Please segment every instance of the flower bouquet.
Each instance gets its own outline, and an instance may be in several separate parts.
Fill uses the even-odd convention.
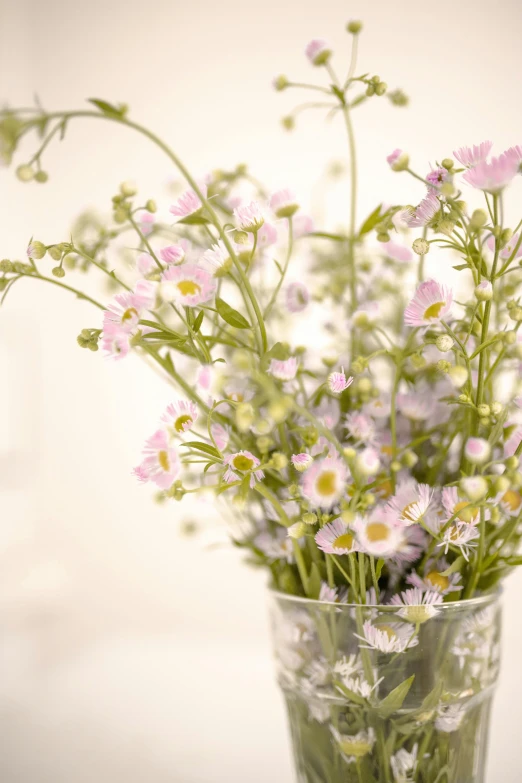
[[[350,191],[347,225],[337,231],[316,228],[290,190],[267,192],[244,165],[197,179],[163,140],[128,116],[128,107],[96,99],[80,111],[3,110],[0,119],[0,153],[9,164],[26,138],[41,137],[33,155],[15,170],[20,181],[44,183],[49,176],[42,166],[45,151],[77,119],[103,120],[136,131],[162,150],[189,186],[165,211],[125,182],[114,197],[110,222],[82,215],[69,240],[50,244],[31,239],[25,261],[0,261],[2,301],[22,279],[58,286],[94,307],[90,323],[77,338],[79,346],[121,361],[133,351],[178,390],[146,443],[134,476],[155,486],[163,500],[211,492],[230,508],[232,541],[269,573],[274,640],[279,680],[287,704],[298,779],[304,783],[479,783],[484,777],[489,711],[499,668],[500,622],[499,583],[522,559],[517,553],[522,530],[521,416],[518,378],[521,357],[522,221],[513,229],[505,221],[505,191],[521,172],[522,145],[491,157],[491,142],[457,149],[424,174],[413,171],[407,153],[396,149],[386,160],[393,170],[412,176],[412,205],[380,203],[363,221],[357,218],[357,172],[353,114],[368,102],[388,99],[395,107],[407,105],[407,97],[371,74],[357,71],[357,51],[362,24],[348,23],[352,52],[345,77],[336,70],[332,50],[324,40],[312,40],[305,52],[321,83],[301,84],[279,75],[276,90],[307,89],[319,100],[299,106],[282,121],[289,131],[301,110],[324,107],[330,116],[341,116],[348,136]],[[445,253],[453,282],[424,278],[427,253]],[[86,272],[107,283],[102,302],[80,284]],[[311,324],[316,345],[300,345],[304,319]]]

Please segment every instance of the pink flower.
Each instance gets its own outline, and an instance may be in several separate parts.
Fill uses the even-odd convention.
[[[260,465],[260,461],[248,451],[241,450],[224,458],[224,462],[228,467],[223,477],[227,483],[231,483],[241,479],[245,473],[250,473],[250,486],[252,489],[257,481],[264,479],[264,472],[261,470],[254,470]]]
[[[216,277],[221,277],[227,274],[232,269],[232,261],[230,254],[222,240],[219,240],[218,243],[212,245],[210,249],[206,250],[202,257],[201,262],[204,267]]]
[[[462,178],[470,185],[474,187],[488,192],[495,193],[500,191],[509,184],[518,172],[519,164],[514,153],[507,152],[497,157],[492,157],[490,162],[483,161],[467,171]]]
[[[316,543],[319,549],[328,554],[338,554],[336,555],[350,554],[357,550],[357,542],[354,533],[347,528],[340,518],[339,518],[321,527],[315,536]]]
[[[418,588],[414,587],[401,592],[400,595],[395,595],[390,602],[390,605],[403,607],[398,611],[398,615],[411,622],[420,624],[426,621],[438,613],[437,606],[443,603],[443,597],[439,592],[433,591],[423,591]]]
[[[159,252],[159,256],[164,263],[168,265],[179,265],[184,261],[185,257],[185,252],[183,248],[179,245],[171,245],[161,249]]]
[[[145,236],[149,235],[153,230],[155,218],[154,215],[148,212],[144,212],[140,214],[139,226],[142,234]]]
[[[429,326],[440,323],[443,318],[449,316],[453,299],[451,290],[444,285],[431,279],[421,283],[417,289],[415,295],[405,310],[404,319],[406,325],[416,327],[425,326]]]
[[[435,193],[430,192],[406,218],[406,222],[409,227],[419,227],[427,225],[434,217],[440,209],[440,202]]]
[[[260,206],[257,201],[252,201],[250,204],[236,207],[234,210],[234,216],[240,229],[247,232],[254,233],[260,229],[264,222],[264,218]]]
[[[469,461],[474,464],[481,464],[485,462],[489,459],[491,452],[491,447],[488,441],[482,438],[474,437],[470,437],[466,442],[464,450],[464,454]]]
[[[302,488],[303,495],[310,501],[311,505],[329,509],[337,503],[344,494],[348,477],[348,470],[345,464],[335,456],[328,456],[315,462],[306,472],[303,479]]]
[[[413,259],[413,255],[409,248],[399,244],[392,241],[382,244],[382,247],[388,257],[398,261],[408,262]]]
[[[501,250],[499,255],[502,259],[506,260],[511,257],[519,241],[519,234],[515,233],[507,243]],[[489,249],[494,252],[495,250],[495,238],[491,235],[486,242]],[[522,257],[522,242],[514,257],[514,258],[518,258]]]
[[[312,456],[306,453],[298,453],[291,456],[291,461],[295,469],[301,472],[305,471],[312,465],[313,461]]]
[[[352,384],[354,379],[351,376],[347,379],[344,372],[344,368],[342,368],[340,372],[334,372],[329,375],[327,381],[328,386],[331,392],[335,394],[340,394],[345,390]]]
[[[286,287],[285,294],[285,301],[287,309],[292,313],[302,312],[308,306],[310,299],[310,295],[306,286],[300,282],[295,282],[290,284]]]
[[[477,145],[473,145],[473,147],[463,147],[458,149],[453,152],[454,156],[461,165],[467,168],[473,167],[480,163],[485,162],[494,144],[490,141],[485,141]]]
[[[182,194],[175,204],[170,207],[170,212],[174,215],[178,217],[184,218],[194,214],[200,211],[203,205],[199,197],[194,190],[190,189]],[[200,189],[206,199],[207,189],[206,185],[202,185]]]
[[[157,284],[148,280],[143,279],[137,281],[132,295],[132,300],[134,307],[136,307],[141,314],[141,310],[152,310],[156,302]]]
[[[128,353],[130,349],[130,338],[129,333],[125,332],[118,324],[109,321],[104,324],[102,336],[102,348],[107,355],[117,360],[125,357]]]
[[[262,226],[258,231],[257,236],[257,244],[259,248],[264,248],[272,245],[277,242],[278,234],[276,227],[269,223],[265,221]]]
[[[211,433],[215,443],[219,451],[223,451],[227,446],[229,442],[229,434],[225,428],[221,425],[217,423],[211,424]]]
[[[120,294],[116,295],[105,311],[103,317],[105,331],[106,325],[111,324],[118,326],[121,331],[127,333],[131,333],[136,327],[139,321],[140,315],[140,308],[136,306],[133,295],[130,291],[129,293]]]
[[[353,413],[347,414],[345,427],[350,436],[357,442],[370,443],[374,443],[376,432],[375,423],[370,417],[358,411],[354,411]]]
[[[193,401],[178,400],[173,403],[169,404],[161,419],[167,426],[172,428],[177,433],[182,433],[191,430],[198,416],[197,407]]]
[[[448,171],[442,167],[438,167],[440,168],[432,169],[426,176],[426,180],[434,191],[436,192],[442,183],[443,184],[448,178]]]
[[[293,193],[288,189],[284,189],[276,192],[271,196],[269,204],[271,209],[277,218],[288,218],[294,215],[298,211],[299,206]]]
[[[322,39],[312,39],[307,45],[305,49],[305,54],[312,64],[318,66],[325,64],[332,54],[332,51],[328,43]]]
[[[403,171],[408,167],[409,163],[409,156],[405,152],[400,149],[395,149],[391,154],[387,156],[386,160],[390,167],[394,171]]]
[[[158,270],[158,266],[150,254],[146,253],[141,253],[138,258],[136,263],[137,269],[141,276],[145,277]]]
[[[291,357],[286,360],[280,360],[272,359],[268,370],[276,379],[284,381],[289,381],[294,379],[297,373],[298,363],[296,357]]]
[[[293,223],[293,232],[295,238],[301,237],[311,233],[314,231],[314,223],[312,217],[308,215],[303,214],[299,214],[294,218]]]
[[[140,465],[134,470],[134,474],[142,481],[151,481],[157,485],[160,489],[168,489],[176,479],[180,471],[180,463],[179,458],[175,449],[169,445],[168,436],[165,430],[158,430],[152,437],[147,440],[143,451],[144,459]]]
[[[181,266],[171,266],[163,273],[160,288],[161,297],[165,301],[176,301],[184,306],[195,307],[210,300],[214,296],[216,289],[216,282],[209,272],[194,264],[185,264]]]
[[[511,147],[503,153],[503,157],[504,156],[508,158],[514,162],[519,166],[522,161],[522,145],[517,145],[512,147]]]

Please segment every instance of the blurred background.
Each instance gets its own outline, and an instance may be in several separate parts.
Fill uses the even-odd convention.
[[[191,538],[182,534],[182,520],[208,518],[208,506],[157,505],[129,473],[172,392],[134,358],[115,364],[77,347],[76,334],[98,322],[88,305],[29,281],[15,288],[0,313],[0,781],[7,783],[240,783],[248,777],[249,783],[292,783],[292,774],[283,707],[273,680],[266,614],[264,577],[241,564],[237,551],[209,544],[213,535]],[[416,203],[423,186],[389,171],[384,158],[396,146],[406,149],[421,172],[459,146],[492,138],[498,151],[522,141],[521,112],[515,86],[521,68],[519,0],[423,3],[400,0],[245,3],[238,0],[181,2],[0,0],[0,102],[30,106],[35,91],[48,109],[80,107],[91,96],[129,103],[132,117],[154,129],[174,147],[196,175],[246,161],[271,190],[289,185],[308,209],[327,166],[345,155],[342,125],[312,115],[300,119],[295,133],[285,135],[279,120],[301,96],[272,91],[271,78],[281,72],[298,81],[311,77],[302,49],[312,36],[330,39],[338,58],[347,57],[346,20],[364,20],[359,69],[379,74],[391,87],[402,86],[412,100],[406,111],[375,100],[357,114],[361,175],[360,216],[368,213],[378,200]],[[51,181],[45,186],[19,184],[12,171],[0,170],[0,257],[22,258],[31,235],[47,244],[66,240],[73,218],[88,205],[108,211],[120,181],[134,180],[145,197],[165,198],[165,185],[176,176],[160,153],[124,128],[78,121],[45,158]],[[520,783],[522,707],[520,597],[521,571],[506,587],[503,673],[493,719],[488,782]],[[326,207],[340,220],[346,208],[346,185],[341,183]]]

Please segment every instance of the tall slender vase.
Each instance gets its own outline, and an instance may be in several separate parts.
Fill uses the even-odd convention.
[[[271,616],[278,677],[286,702],[298,783],[484,783],[490,710],[499,670],[501,622],[501,610],[499,594],[435,606],[358,606],[309,600],[271,592]]]

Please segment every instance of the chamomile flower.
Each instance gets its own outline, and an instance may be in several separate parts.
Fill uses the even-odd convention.
[[[185,218],[199,213],[203,205],[198,195],[191,189],[187,189],[180,197],[175,204],[170,207],[170,211],[175,217]],[[206,185],[202,185],[200,189],[206,199],[207,189]]]
[[[256,482],[264,479],[264,471],[255,469],[260,465],[260,460],[248,451],[242,450],[238,452],[227,456],[224,460],[224,464],[228,466],[223,478],[228,484],[236,481],[242,479],[245,474],[250,473],[250,487],[253,488]]]
[[[169,404],[161,419],[169,428],[173,429],[176,433],[180,434],[189,430],[192,428],[198,416],[197,407],[193,401],[178,400],[173,403]]]
[[[423,282],[418,286],[414,297],[406,308],[404,316],[404,321],[406,325],[415,327],[430,326],[439,324],[442,319],[450,316],[453,299],[452,291],[446,286],[431,279]]]
[[[465,146],[453,151],[453,155],[461,165],[467,168],[471,168],[482,162],[486,161],[493,145],[492,141],[485,141],[471,147]]]
[[[346,466],[341,460],[334,456],[329,456],[318,460],[308,469],[304,475],[302,483],[302,493],[309,501],[312,506],[319,507],[327,510],[332,508],[344,494],[349,473]]]
[[[349,554],[357,550],[357,543],[354,533],[343,523],[341,519],[337,519],[321,527],[315,536],[316,543],[319,549],[328,554],[335,554],[340,555],[345,554]]]
[[[403,537],[401,527],[393,523],[383,507],[377,507],[364,517],[358,516],[353,524],[359,546],[364,553],[381,558],[388,558],[395,555],[401,544]]]
[[[141,464],[135,469],[134,473],[141,481],[150,481],[154,483],[160,488],[164,490],[170,488],[179,475],[180,469],[180,462],[176,449],[170,445],[168,435],[165,430],[159,430],[147,440],[143,452],[144,458]]]
[[[214,296],[216,289],[216,282],[209,272],[194,264],[186,264],[179,266],[171,266],[163,273],[160,288],[160,295],[165,302],[175,302],[188,307],[195,307],[208,301]]]
[[[351,376],[347,378],[344,372],[344,368],[341,368],[341,372],[333,372],[328,376],[327,383],[328,387],[332,393],[337,394],[341,393],[345,390],[352,384],[354,379]]]
[[[473,525],[477,525],[480,517],[480,509],[474,505],[466,498],[462,498],[459,494],[457,487],[444,487],[442,491],[442,505],[447,514],[447,520],[454,516],[457,522],[467,523]]]
[[[399,482],[396,493],[389,501],[387,508],[405,525],[411,525],[417,523],[423,519],[431,504],[433,497],[433,491],[428,484],[418,484],[414,479],[409,479]]]
[[[393,596],[390,605],[402,607],[398,612],[399,616],[414,624],[422,624],[437,614],[439,610],[435,607],[443,603],[443,597],[439,592],[433,591],[423,591],[418,588],[412,588],[404,591],[397,595]]]
[[[296,357],[291,357],[286,360],[280,360],[272,359],[268,370],[273,377],[282,381],[291,381],[296,377],[298,366],[298,361]]]
[[[367,620],[363,625],[363,635],[355,634],[355,637],[366,643],[358,645],[362,649],[373,649],[383,653],[401,653],[408,649],[417,645],[419,640],[415,634],[415,628],[408,624],[399,623],[381,624],[375,624]]]

